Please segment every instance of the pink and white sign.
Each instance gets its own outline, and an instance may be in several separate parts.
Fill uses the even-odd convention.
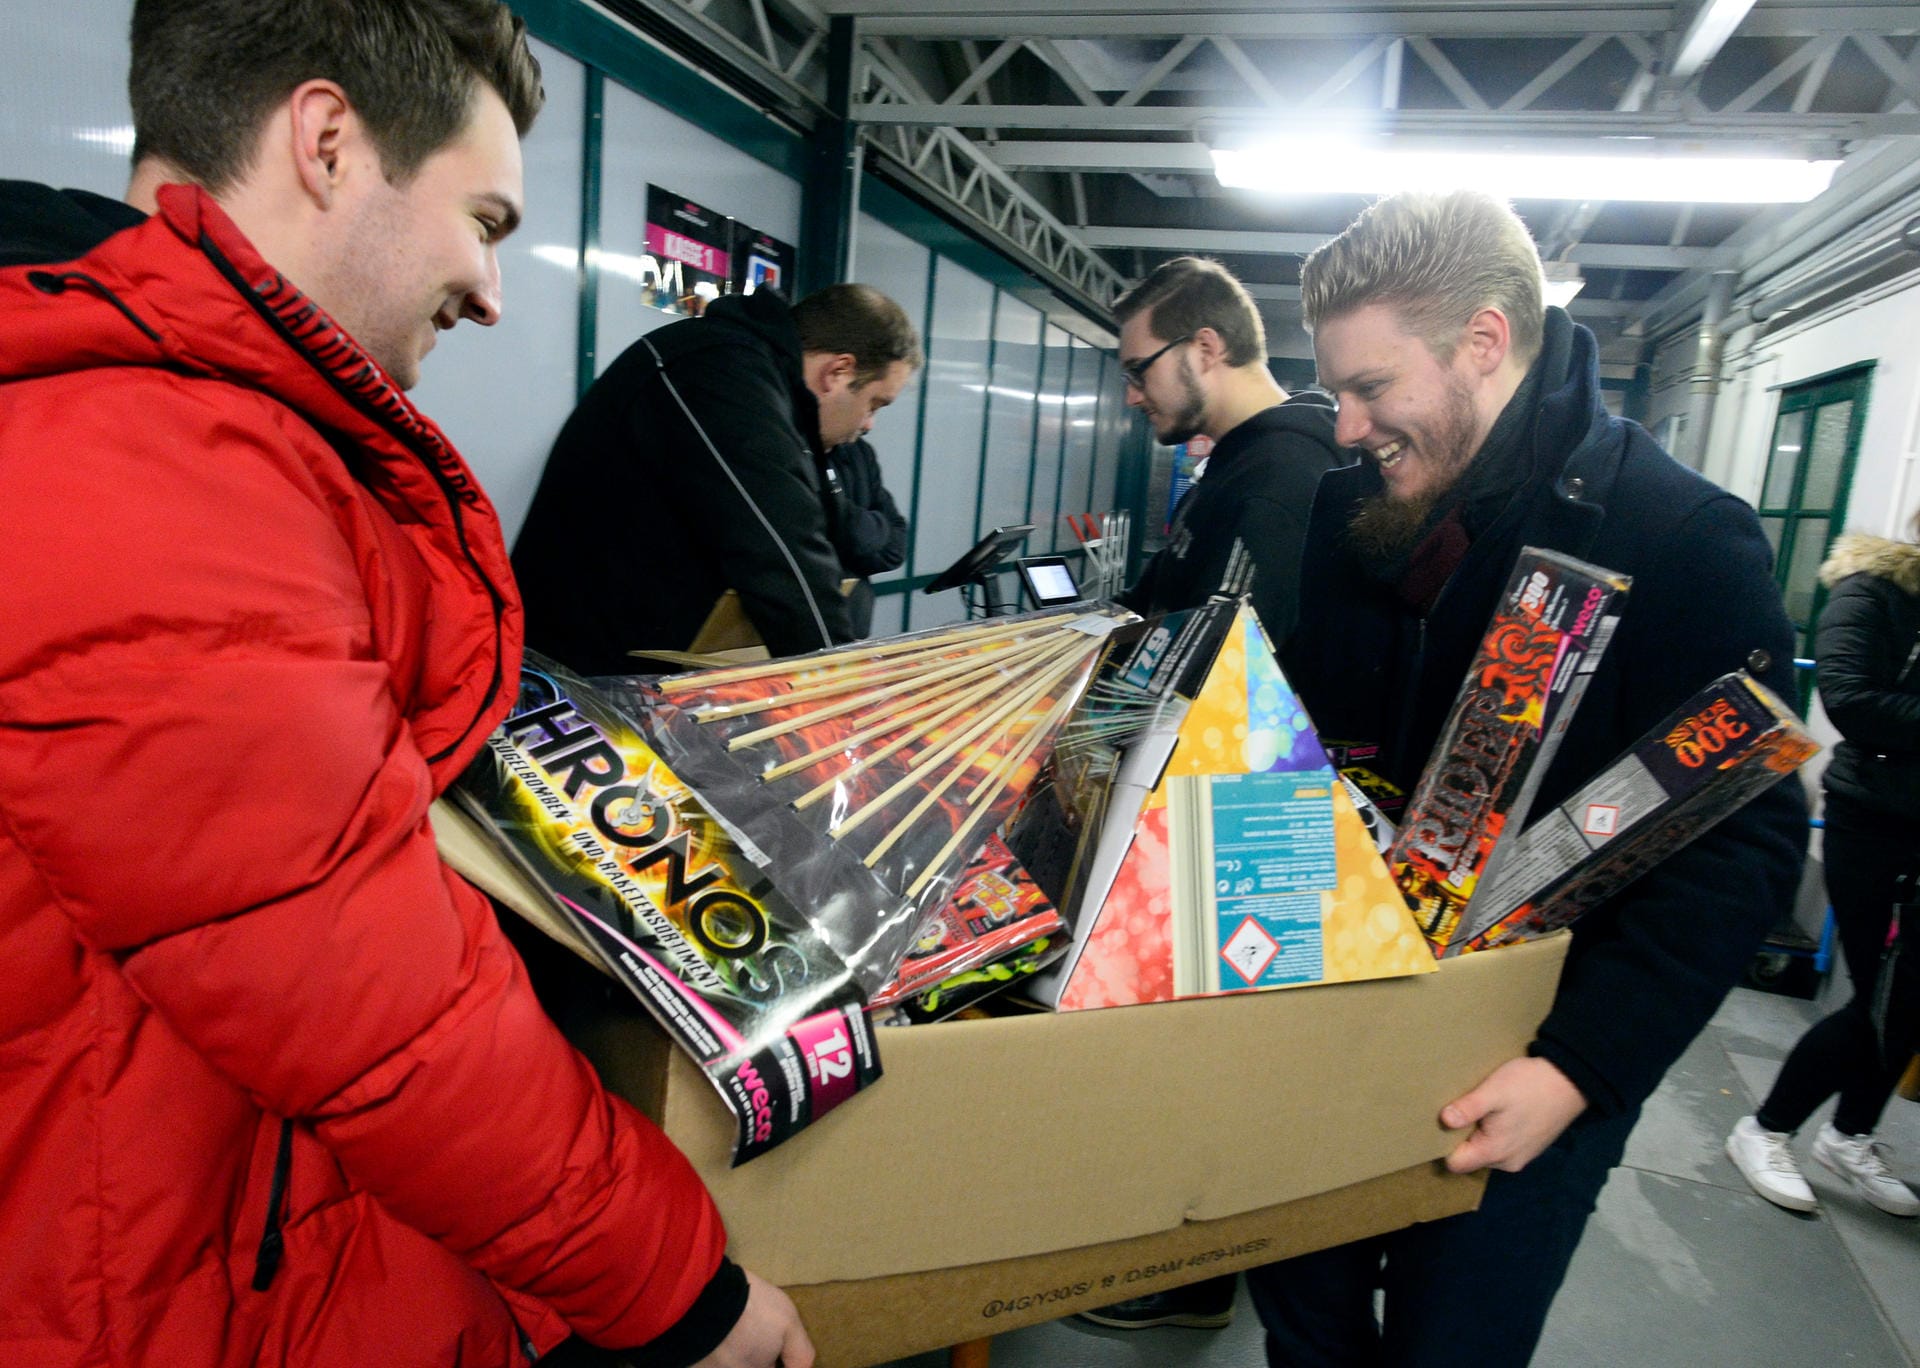
[[[646,249],[649,254],[664,260],[678,261],[689,268],[725,278],[730,272],[730,255],[718,248],[695,240],[656,223],[648,223],[646,229]]]

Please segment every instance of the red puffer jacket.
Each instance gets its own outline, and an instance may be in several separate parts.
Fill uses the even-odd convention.
[[[170,186],[157,216],[70,263],[0,271],[0,859],[0,1364],[39,1365],[507,1365],[576,1331],[603,1344],[637,1346],[676,1322],[716,1274],[725,1234],[697,1176],[658,1131],[602,1088],[542,1014],[485,901],[437,859],[426,812],[508,707],[520,651],[520,614],[495,513],[456,453],[341,331],[259,258],[210,198]],[[278,1222],[285,1249],[265,1292],[255,1290],[285,1116],[294,1119]]]

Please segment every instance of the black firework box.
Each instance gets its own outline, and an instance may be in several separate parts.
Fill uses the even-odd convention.
[[[1411,795],[1386,859],[1436,955],[1446,950],[1479,886],[1497,873],[1505,841],[1520,830],[1537,789],[1614,630],[1631,578],[1551,551],[1525,547],[1521,553],[1427,766]]]
[[[1515,839],[1497,874],[1478,893],[1448,954],[1480,950],[1541,936],[1562,927],[1605,900],[1808,761],[1819,749],[1786,703],[1743,671],[1717,678],[1565,802],[1543,814]]]
[[[645,1006],[721,1092],[737,1123],[732,1162],[742,1163],[778,1145],[879,1077],[881,1068],[854,962],[895,899],[858,863],[817,845],[800,826],[750,839],[720,818],[650,741],[634,697],[592,685],[529,651],[513,711],[456,786],[459,803],[548,897],[575,934]]]

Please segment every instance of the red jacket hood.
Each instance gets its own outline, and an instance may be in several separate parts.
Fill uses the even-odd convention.
[[[213,198],[197,187],[169,184],[158,192],[158,213],[141,225],[115,234],[76,261],[0,271],[0,381],[112,367],[151,366],[213,376],[268,393],[319,431],[402,526],[421,528],[440,543],[492,620],[491,630],[475,630],[474,619],[430,624],[411,727],[441,789],[459,773],[510,706],[522,648],[521,613],[497,513],[458,451],[346,331],[262,258]]]

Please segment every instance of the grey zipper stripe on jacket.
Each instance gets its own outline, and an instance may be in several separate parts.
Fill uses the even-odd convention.
[[[822,647],[830,647],[834,644],[817,602],[790,548],[744,486],[675,386],[660,355],[649,339],[643,338],[664,385],[729,480],[777,547],[793,574],[820,636]]]

